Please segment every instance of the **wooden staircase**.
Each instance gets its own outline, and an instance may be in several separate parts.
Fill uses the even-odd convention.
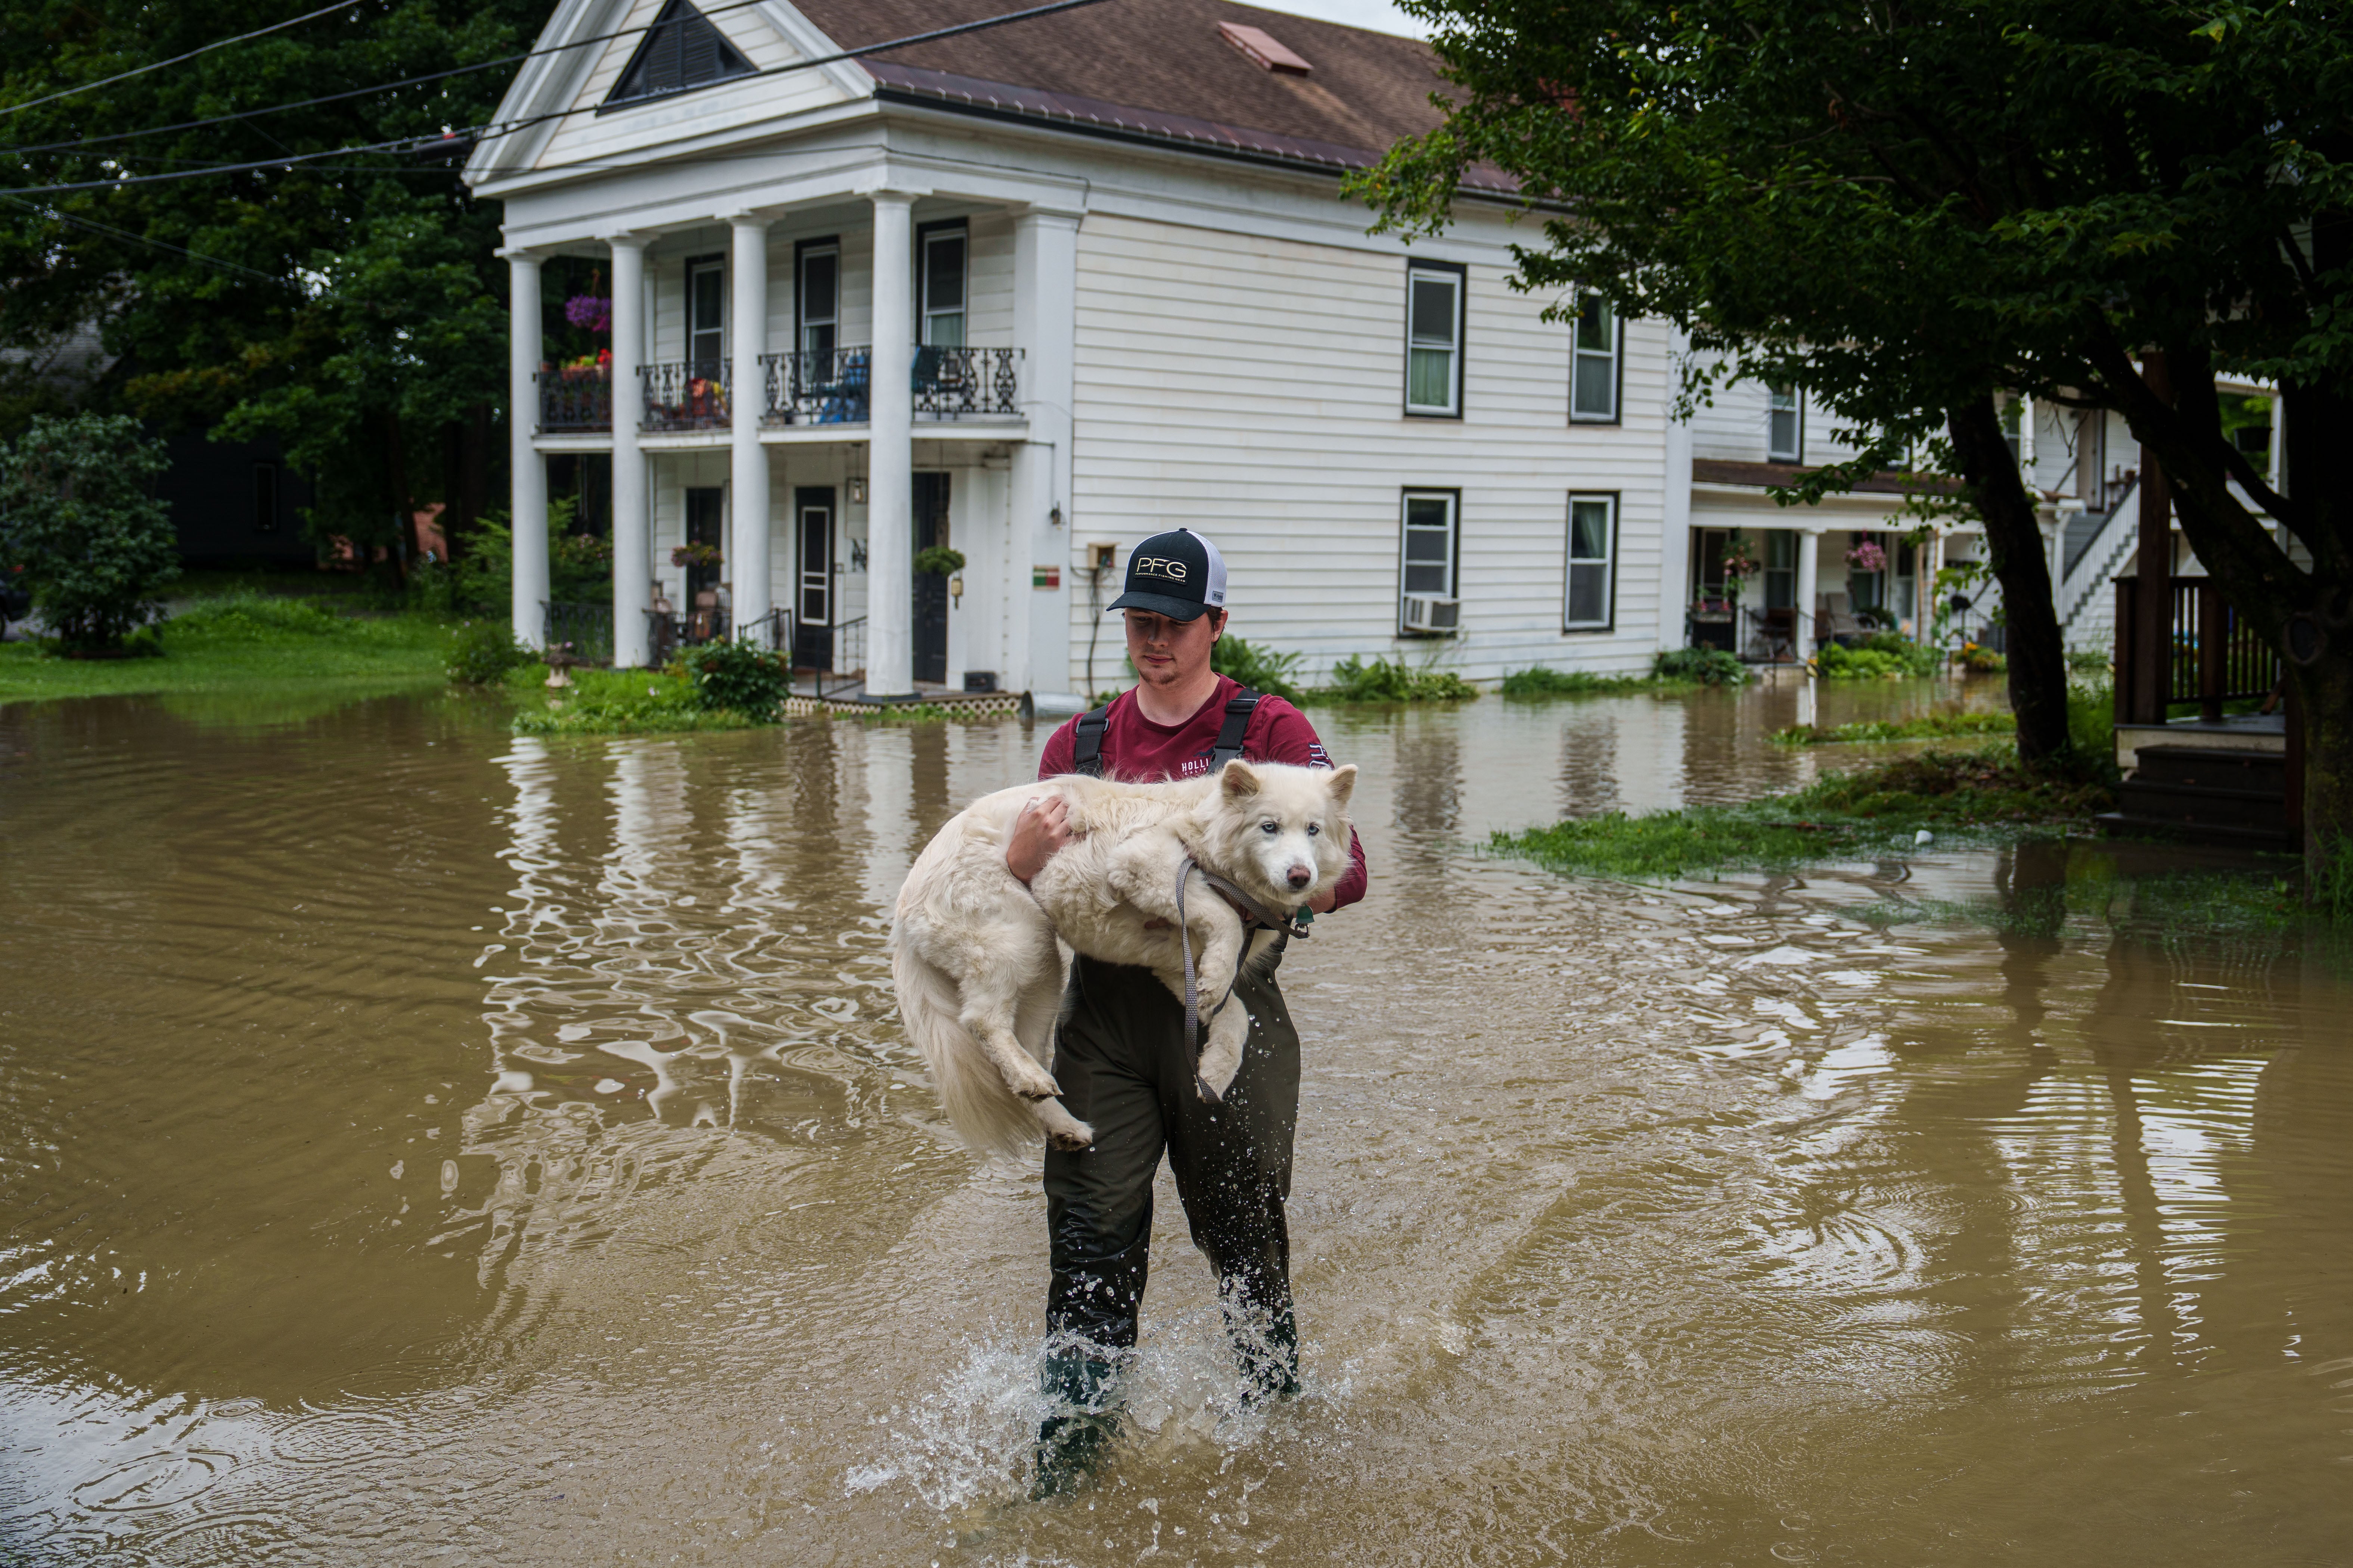
[[[2291,851],[2300,844],[2299,825],[2289,813],[2287,760],[2284,752],[2196,745],[2143,744],[2137,749],[2137,766],[2119,788],[2119,809],[2097,819],[2109,833],[2164,835],[2200,842]]]

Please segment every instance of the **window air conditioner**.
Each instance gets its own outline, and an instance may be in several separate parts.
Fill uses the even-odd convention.
[[[1403,623],[1405,630],[1410,632],[1451,634],[1459,629],[1460,600],[1450,598],[1409,595],[1403,596]]]

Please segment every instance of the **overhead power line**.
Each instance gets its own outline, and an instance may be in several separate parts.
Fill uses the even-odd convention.
[[[426,153],[440,144],[485,140],[595,110],[586,105],[434,136],[410,136],[270,159],[93,181],[1,189],[0,195],[44,195],[121,188],[217,174],[293,167],[330,158],[380,153]],[[1101,4],[1106,0],[1056,0],[1050,4],[745,73],[707,85],[731,85],[846,61],[894,49]]]
[[[543,49],[522,51],[468,65],[298,100],[165,125],[48,142],[0,147],[0,152],[21,154],[98,146],[149,135],[164,134],[237,121],[410,87],[586,47],[650,31],[657,23],[579,39]],[[706,17],[764,4],[768,0],[734,0],[730,4],[710,7],[702,13]]]
[[[189,250],[174,245],[69,214],[58,212],[11,195],[5,199],[32,213],[93,232],[156,248],[205,265],[275,284],[292,286],[290,279],[222,258]]]
[[[296,17],[229,38],[220,39],[178,56],[58,91],[46,96],[0,109],[0,114],[11,114],[177,64],[215,50],[275,33],[356,5],[361,0],[336,0],[336,3]]]

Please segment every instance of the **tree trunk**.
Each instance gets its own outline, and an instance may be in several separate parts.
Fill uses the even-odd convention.
[[[2027,494],[2016,459],[2011,454],[1990,395],[1948,411],[1948,428],[1958,461],[1986,529],[1993,572],[2003,591],[2010,700],[2017,720],[2017,742],[2021,762],[2030,766],[2044,766],[2068,754],[2067,674],[2045,546],[2032,499]]]
[[[393,507],[394,522],[393,545],[388,552],[396,584],[406,590],[407,579],[405,557],[415,543],[413,504],[410,495],[398,413],[387,411],[384,416],[387,479]]]
[[[2306,888],[2307,901],[2328,903],[2341,914],[2353,911],[2353,630],[2342,637],[2331,637],[2328,649],[2315,665],[2300,668],[2290,664],[2288,678],[2295,685],[2304,723],[2303,772]]]

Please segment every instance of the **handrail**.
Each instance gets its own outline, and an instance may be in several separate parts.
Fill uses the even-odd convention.
[[[2168,704],[2198,702],[2203,721],[2221,720],[2224,702],[2268,697],[2280,682],[2279,652],[2259,636],[2253,626],[2224,600],[2218,583],[2207,576],[2172,576],[2166,581],[2169,597],[2168,647],[2158,655],[2168,663],[2162,686]],[[2135,608],[2141,585],[2137,576],[2117,577],[2116,671],[2119,694],[2127,690],[2137,657]]]

